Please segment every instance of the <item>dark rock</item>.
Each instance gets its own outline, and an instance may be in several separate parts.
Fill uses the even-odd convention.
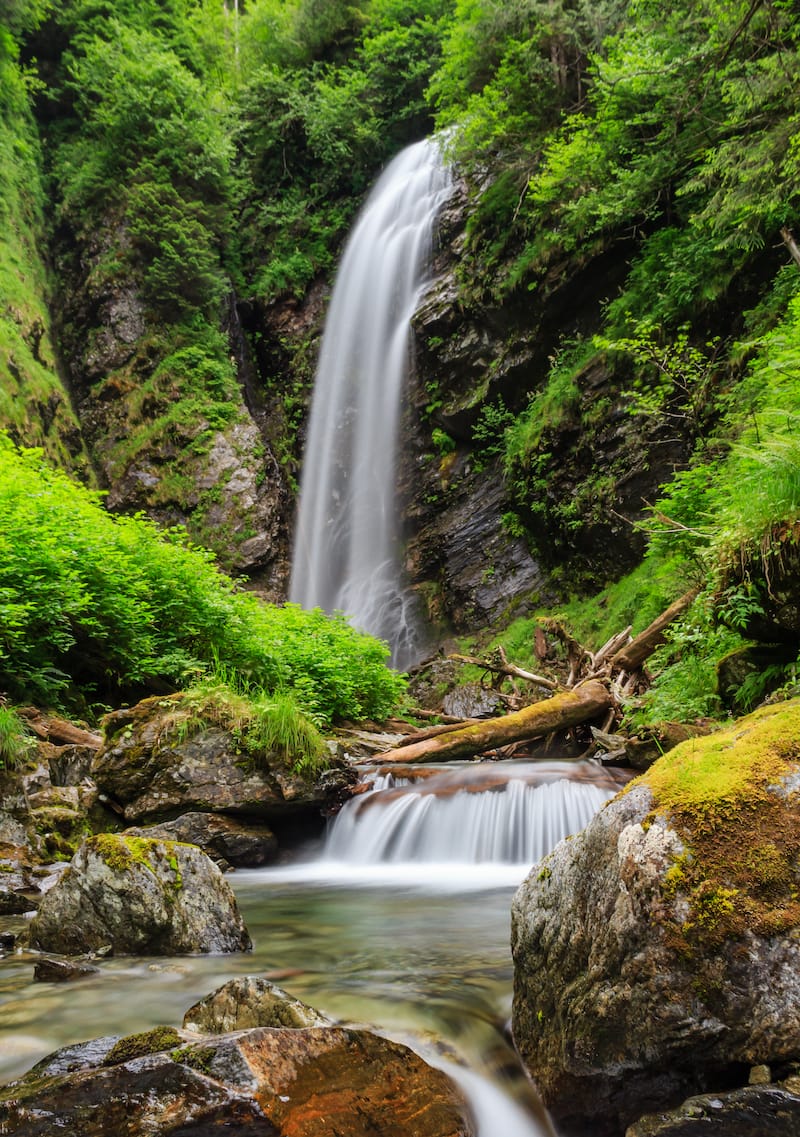
[[[445,696],[442,702],[442,709],[444,714],[462,719],[489,717],[502,713],[502,702],[496,691],[488,690],[477,683],[467,683],[460,686]]]
[[[268,980],[257,976],[245,976],[230,981],[191,1007],[184,1016],[183,1025],[185,1029],[205,1033],[219,1034],[256,1027],[306,1028],[332,1025],[331,1020],[286,992]]]
[[[717,690],[724,707],[736,714],[744,714],[785,681],[785,666],[794,661],[797,655],[797,644],[788,645],[784,643],[748,645],[727,654],[717,663]],[[774,668],[772,681],[761,679],[768,668]]]
[[[131,1137],[204,1137],[220,1132],[235,1132],[238,1137],[322,1137],[322,1133],[351,1137],[473,1137],[474,1132],[465,1103],[449,1079],[406,1048],[365,1031],[318,1028],[296,1030],[260,1028],[182,1045],[167,1043],[166,1048],[108,1065],[115,1051],[132,1040],[121,1040],[105,1050],[104,1065],[78,1069],[68,1074],[43,1076],[43,1065],[0,1092],[0,1131],[24,1137],[50,1137],[56,1132],[67,1137],[104,1137],[120,1131]]]
[[[595,1137],[616,1134],[644,1113],[675,1107],[689,1095],[739,1086],[751,1065],[790,1062],[800,1054],[800,909],[796,904],[800,826],[798,815],[800,703],[759,711],[721,733],[683,743],[601,811],[581,834],[559,845],[528,877],[513,900],[512,945],[515,968],[513,1031],[518,1050],[563,1135],[583,1134],[589,1117]],[[687,805],[660,806],[658,793],[674,793],[679,778]],[[724,817],[725,841],[720,845],[712,818]]]
[[[706,1137],[767,1137],[796,1137],[800,1130],[800,1095],[778,1085],[747,1086],[734,1091],[692,1097],[677,1109],[642,1118],[626,1130],[626,1137]]]
[[[220,814],[193,812],[182,815],[174,820],[141,828],[125,829],[125,834],[150,838],[184,842],[196,845],[215,861],[225,866],[258,867],[275,861],[278,845],[276,837],[267,826],[251,824]]]
[[[132,708],[114,712],[105,719],[108,742],[95,759],[92,775],[102,793],[122,807],[127,822],[155,821],[186,812],[208,812],[244,815],[268,820],[301,811],[321,811],[333,791],[331,776],[323,785],[315,778],[291,771],[289,764],[268,753],[259,756],[257,768],[251,756],[243,754],[234,733],[220,727],[198,728],[186,738],[174,727],[180,712],[180,695],[170,700],[150,697]],[[348,782],[351,772],[342,770],[338,776]]]
[[[0,886],[0,915],[15,915],[30,912],[37,908],[39,901],[37,897],[6,887]]]
[[[118,954],[173,954],[248,950],[251,944],[232,891],[215,864],[195,846],[105,834],[85,840],[56,885],[46,895],[30,927],[30,944],[43,950],[71,955],[95,951],[108,945]]]
[[[70,982],[99,973],[99,969],[93,965],[69,960],[43,958],[37,961],[34,966],[34,980],[40,982],[52,982],[59,983]]]
[[[6,952],[10,952],[14,950],[16,944],[17,938],[16,934],[8,932],[0,932],[0,951]]]

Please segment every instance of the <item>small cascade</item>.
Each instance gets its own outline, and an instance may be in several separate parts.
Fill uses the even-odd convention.
[[[416,782],[389,775],[377,775],[368,791],[350,800],[336,817],[328,833],[323,856],[328,861],[365,865],[422,863],[484,865],[530,865],[545,856],[563,838],[582,829],[602,805],[619,791],[620,783],[601,768],[589,762],[516,763],[512,762],[437,770]]]
[[[290,596],[299,605],[342,611],[358,627],[390,642],[394,667],[405,668],[419,657],[418,633],[408,594],[402,583],[398,549],[399,525],[396,497],[396,449],[401,398],[410,363],[410,322],[426,284],[425,274],[436,216],[450,192],[451,177],[435,140],[425,140],[404,150],[392,161],[376,184],[353,231],[339,268],[326,324],[315,383],[302,477]]]

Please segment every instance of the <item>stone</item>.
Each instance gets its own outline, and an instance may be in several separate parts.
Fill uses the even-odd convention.
[[[232,892],[217,866],[196,846],[104,834],[85,840],[60,878],[45,896],[29,930],[30,944],[44,951],[72,955],[97,951],[109,945],[115,954],[174,955],[188,953],[244,951],[252,945]]]
[[[129,824],[161,820],[189,811],[234,814],[265,820],[306,811],[318,815],[334,792],[337,779],[346,783],[353,779],[352,772],[343,768],[324,781],[293,772],[289,764],[270,754],[261,755],[257,766],[242,754],[233,732],[216,726],[193,730],[186,738],[175,728],[181,717],[181,695],[170,698],[149,698],[129,709],[117,710],[105,718],[107,742],[95,758],[92,775],[105,798],[121,807]]]
[[[90,964],[67,960],[44,958],[37,961],[34,966],[34,981],[41,982],[53,982],[57,983],[72,982],[99,973],[99,969]]]
[[[442,711],[447,715],[462,719],[490,717],[502,713],[502,702],[497,692],[489,690],[477,683],[467,683],[460,686],[445,696],[442,702]]]
[[[220,1034],[255,1027],[276,1027],[299,1028],[331,1025],[331,1020],[286,992],[268,980],[257,976],[246,976],[233,979],[191,1007],[184,1016],[183,1025],[185,1029],[206,1033]]]
[[[277,856],[278,843],[276,837],[268,827],[245,822],[222,814],[191,812],[170,821],[141,828],[130,828],[124,832],[128,835],[176,841],[197,845],[214,860],[224,866],[247,867],[258,867],[273,862]]]
[[[626,1130],[626,1137],[729,1137],[796,1137],[800,1130],[800,1096],[778,1085],[759,1085],[711,1095],[699,1095],[689,1099],[677,1109],[642,1118]]]
[[[643,1113],[673,1108],[689,1096],[743,1083],[751,1066],[785,1064],[800,1055],[800,906],[797,901],[800,818],[798,814],[800,702],[759,710],[725,731],[680,744],[602,810],[582,833],[562,843],[532,871],[513,899],[512,944],[515,972],[512,1026],[519,1053],[563,1137],[584,1132],[588,1118],[595,1136],[616,1135]]]
[[[259,1028],[198,1042],[167,1027],[123,1040],[102,1040],[94,1065],[84,1066],[80,1048],[73,1048],[69,1059],[56,1055],[42,1063],[24,1078],[0,1090],[0,1131],[26,1137],[48,1137],[57,1132],[67,1137],[104,1137],[122,1131],[129,1137],[209,1137],[211,1133],[231,1132],[240,1137],[375,1137],[474,1137],[474,1128],[462,1096],[445,1074],[429,1066],[411,1050],[366,1031],[328,1027],[296,1030]]]

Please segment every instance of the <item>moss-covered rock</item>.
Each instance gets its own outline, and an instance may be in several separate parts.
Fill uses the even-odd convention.
[[[596,1134],[617,1134],[641,1113],[677,1105],[690,1094],[740,1085],[751,1065],[782,1063],[800,1058],[800,815],[800,701],[760,710],[727,729],[679,744],[603,810],[581,835],[561,844],[525,881],[514,899],[512,939],[515,964],[514,1033],[521,1054],[562,1132],[574,1133],[592,1116]]]
[[[69,954],[89,952],[110,946],[116,954],[173,954],[246,950],[252,945],[232,892],[217,866],[196,846],[113,834],[99,834],[83,843],[56,885],[46,895],[30,928],[30,944],[43,950]]]
[[[253,755],[235,722],[218,709],[206,721],[178,695],[170,698],[149,698],[130,708],[114,712],[106,718],[106,742],[93,764],[93,776],[101,792],[120,805],[129,824],[166,818],[187,812],[226,813],[269,820],[305,811],[319,814],[343,782],[356,780],[345,767],[322,781],[312,770],[296,771],[289,760],[268,752]]]

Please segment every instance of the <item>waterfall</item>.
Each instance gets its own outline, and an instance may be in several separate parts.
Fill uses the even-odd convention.
[[[376,777],[368,791],[350,800],[336,817],[328,833],[323,855],[329,861],[366,865],[416,863],[478,865],[530,865],[541,859],[562,839],[584,828],[602,805],[619,791],[620,781],[590,762],[519,763],[508,762],[437,771],[415,783],[397,779],[391,774]]]
[[[328,611],[340,610],[358,627],[390,642],[393,664],[400,669],[410,665],[420,654],[410,595],[402,585],[396,494],[396,454],[400,404],[410,358],[410,321],[427,283],[425,276],[435,219],[450,191],[451,179],[435,140],[425,140],[404,150],[387,167],[372,191],[349,240],[338,271],[325,328],[314,390],[302,477],[290,592],[291,599],[306,608],[319,606]]]

